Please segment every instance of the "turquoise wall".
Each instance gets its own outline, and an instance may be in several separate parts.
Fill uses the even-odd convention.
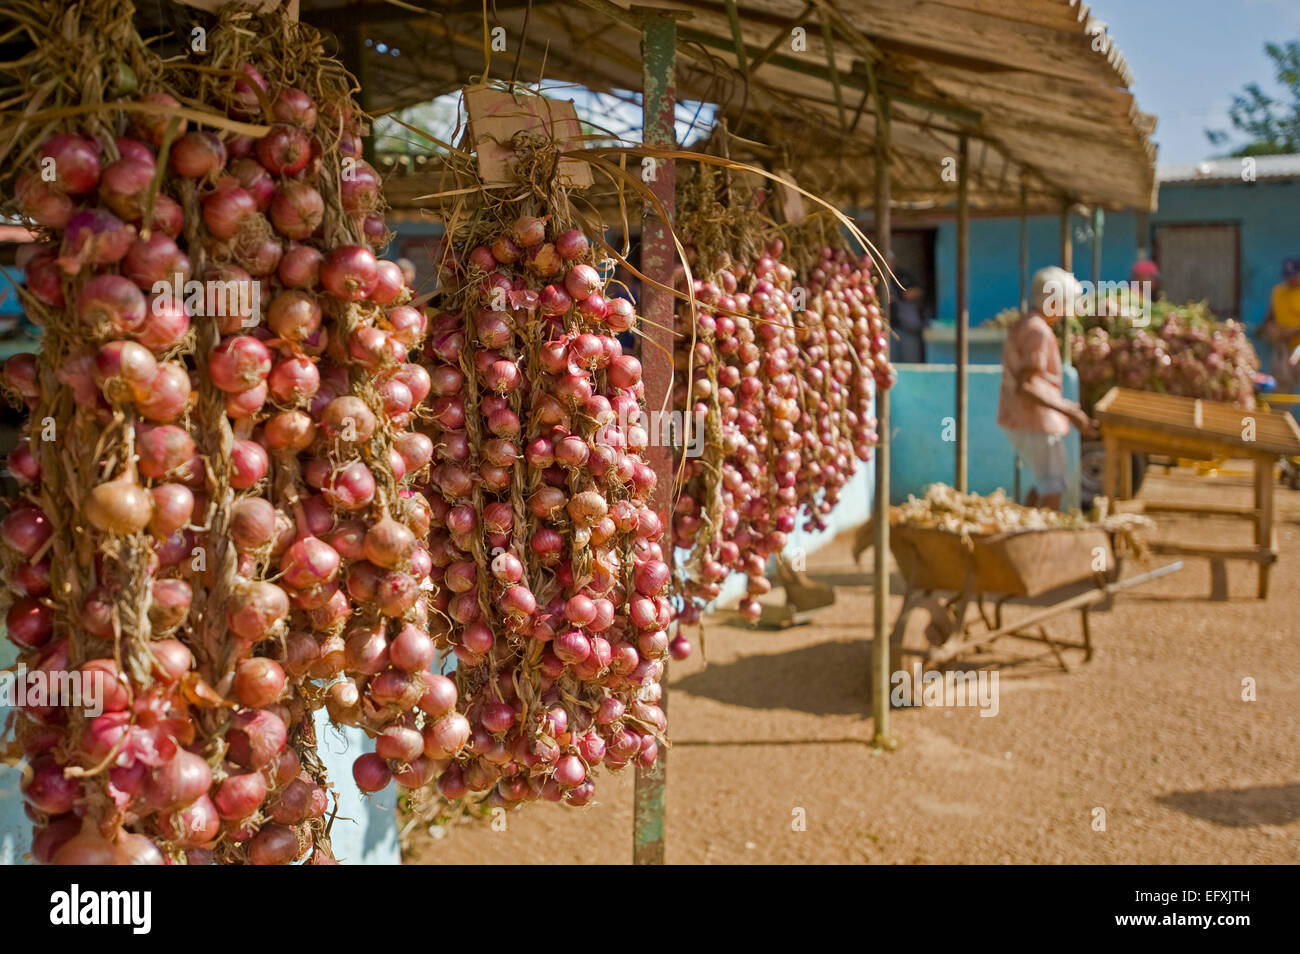
[[[1242,314],[1248,325],[1255,326],[1264,315],[1272,287],[1279,281],[1282,259],[1300,256],[1296,219],[1300,211],[1300,181],[1275,182],[1261,181],[1214,184],[1165,184],[1159,191],[1159,209],[1148,217],[1151,227],[1164,223],[1236,223],[1241,229]],[[1018,303],[1019,218],[1014,216],[972,218],[970,229],[971,297],[969,322],[975,327],[999,311]],[[1126,281],[1140,245],[1149,245],[1152,236],[1137,234],[1138,215],[1131,213],[1107,213],[1103,232],[1101,280]],[[955,222],[949,221],[937,226],[935,251],[936,315],[938,322],[951,325],[955,318]],[[1030,272],[1059,262],[1059,216],[1034,216],[1029,221]],[[1090,216],[1072,216],[1074,271],[1079,278],[1091,278]]]
[[[1019,304],[1019,250],[1020,220],[1016,215],[972,218],[970,226],[970,325],[974,328],[1004,309]],[[1101,280],[1127,280],[1137,248],[1136,215],[1107,215],[1103,231]],[[935,244],[936,318],[941,323],[955,323],[956,222],[948,221],[937,226]],[[1043,267],[1059,264],[1059,216],[1036,216],[1029,219],[1029,274]],[[1075,274],[1082,279],[1091,278],[1091,218],[1075,214],[1071,219],[1074,238],[1073,260]]]
[[[955,442],[944,440],[946,420],[955,414],[956,370],[952,364],[899,364],[898,381],[891,393],[892,439],[890,477],[891,504],[903,503],[911,495],[920,496],[925,486],[933,482],[953,483],[955,468]],[[997,365],[973,365],[969,367],[968,390],[968,490],[984,495],[1000,487],[1011,496],[1015,483],[1015,453],[996,422],[1001,370]],[[1072,430],[1066,442],[1069,479],[1066,507],[1079,505],[1079,432]],[[1078,374],[1072,368],[1066,369],[1063,391],[1067,398],[1078,400]],[[1032,485],[1032,473],[1022,473],[1022,496]]]
[[[1300,214],[1300,181],[1165,186],[1160,191],[1160,210],[1152,215],[1152,223],[1236,223],[1240,225],[1241,249],[1242,317],[1250,327],[1257,325],[1266,312],[1271,289],[1281,280],[1281,262],[1287,257],[1300,257],[1300,235],[1297,228],[1297,218]]]

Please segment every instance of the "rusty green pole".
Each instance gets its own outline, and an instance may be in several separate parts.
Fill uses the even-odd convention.
[[[675,89],[674,70],[678,27],[673,12],[634,8],[642,17],[643,101],[643,144],[670,148],[675,147]],[[673,159],[657,159],[643,166],[643,177],[669,217],[666,222],[650,204],[643,206],[640,264],[641,273],[671,289],[675,259],[670,223],[675,212],[675,165]],[[654,409],[664,407],[671,390],[673,341],[674,301],[670,293],[643,282],[640,311],[645,320],[641,331],[646,339],[641,348],[647,407]],[[667,751],[661,748],[656,763],[649,769],[636,769],[634,817],[634,864],[663,864]],[[672,540],[670,506],[673,472],[671,447],[651,445],[646,452],[658,479],[652,503],[663,520],[665,553],[671,553]],[[666,675],[661,707],[667,708]]]
[[[956,308],[956,440],[955,487],[960,494],[968,492],[968,389],[969,265],[969,161],[968,138],[964,133],[959,136],[957,213]]]
[[[873,506],[873,641],[871,687],[875,747],[892,749],[897,745],[890,732],[890,690],[892,673],[889,608],[890,590],[890,390],[876,386],[875,410],[879,439],[875,451],[874,471],[875,479]],[[892,250],[890,128],[889,102],[885,98],[876,96],[877,132],[875,147],[875,241],[881,256],[888,262]],[[878,273],[880,284],[885,286],[891,297],[899,290],[888,287],[888,273],[882,268]]]

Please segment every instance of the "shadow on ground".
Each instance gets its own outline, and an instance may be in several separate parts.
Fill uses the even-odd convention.
[[[1227,827],[1251,827],[1261,825],[1285,825],[1300,818],[1300,784],[1190,792],[1176,792],[1157,798],[1159,803],[1190,815]]]
[[[857,640],[852,642],[825,642],[780,653],[749,655],[727,664],[710,664],[704,670],[672,682],[672,689],[747,708],[799,710],[817,715],[849,715],[869,713],[871,702],[869,680],[871,657],[871,641]]]

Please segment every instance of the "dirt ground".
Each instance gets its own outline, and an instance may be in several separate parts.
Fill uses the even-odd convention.
[[[1184,570],[1122,595],[1111,611],[1092,615],[1096,658],[1066,674],[1044,660],[1000,667],[998,714],[982,719],[975,708],[909,708],[891,714],[897,751],[874,751],[869,688],[871,581],[850,559],[847,536],[809,558],[810,573],[838,585],[838,603],[816,614],[815,624],[779,632],[755,631],[724,611],[708,620],[706,652],[670,668],[669,711],[673,747],[668,761],[666,861],[674,863],[1300,863],[1300,493],[1278,488],[1278,535],[1282,551],[1267,603],[1256,599],[1254,565],[1230,563],[1230,601],[1211,602],[1208,562],[1190,558]],[[505,832],[480,824],[459,827],[437,839],[414,835],[407,863],[628,863],[632,852],[632,775],[600,776],[597,805],[581,810],[537,803],[510,814]],[[1182,471],[1150,475],[1141,496],[1168,500],[1249,501],[1250,485],[1243,465],[1209,478]],[[1160,537],[1248,543],[1250,526],[1241,522],[1161,517]],[[1076,613],[1052,622],[1055,633],[1078,638]],[[1256,683],[1257,701],[1243,701],[1243,679]]]

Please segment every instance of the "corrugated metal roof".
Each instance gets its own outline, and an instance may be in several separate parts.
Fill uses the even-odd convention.
[[[1216,182],[1300,179],[1300,154],[1286,154],[1249,157],[1212,159],[1199,162],[1160,164],[1157,169],[1157,179],[1161,184],[1170,183]]]

